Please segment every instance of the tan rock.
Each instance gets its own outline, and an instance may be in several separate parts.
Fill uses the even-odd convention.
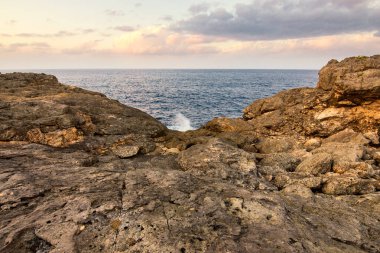
[[[295,195],[302,198],[311,198],[314,196],[313,192],[309,188],[304,185],[299,183],[294,183],[296,184],[291,184],[286,186],[282,191],[285,195]]]
[[[239,181],[244,180],[245,177],[249,177],[248,181],[256,179],[257,170],[256,165],[255,156],[245,151],[228,144],[218,139],[211,139],[208,143],[195,145],[180,153],[178,157],[178,161],[184,171],[188,171],[195,175],[205,175],[228,180]]]
[[[344,99],[359,103],[365,100],[380,99],[380,55],[376,55],[371,57],[355,57],[347,58],[340,62],[336,61],[331,61],[324,67],[320,70],[319,74],[320,78],[317,87],[321,89],[334,92],[334,99],[339,101]]]
[[[242,119],[219,118],[215,118],[207,123],[204,127],[205,128],[212,131],[217,132],[230,132],[243,131],[247,131],[252,130],[252,126],[248,123]]]
[[[298,172],[302,172],[307,173],[313,175],[323,174],[328,172],[332,169],[333,159],[331,155],[327,153],[316,153],[310,157],[306,158],[303,162],[298,165],[295,171]]]
[[[367,163],[363,162],[341,162],[337,163],[334,163],[333,167],[333,171],[336,173],[341,174],[348,174],[355,175],[359,177],[366,177],[371,176],[374,174],[374,170],[372,166]]]
[[[308,151],[310,151],[321,146],[321,140],[318,138],[312,138],[308,140],[304,143],[304,148]]]
[[[363,156],[364,154],[364,149],[363,145],[358,145],[354,143],[329,142],[324,144],[320,147],[316,149],[312,150],[312,154],[325,153],[330,154],[336,163],[341,162],[356,162],[360,160]]]
[[[376,180],[363,179],[353,176],[345,176],[333,176],[327,179],[327,181],[322,188],[322,192],[326,194],[338,195],[355,194],[366,194],[374,192],[376,190],[375,186]]]
[[[140,149],[138,146],[129,146],[126,145],[122,146],[118,146],[112,149],[112,152],[120,158],[127,158],[132,157],[138,154],[138,153]]]
[[[291,150],[296,148],[298,144],[296,140],[294,138],[290,137],[275,137],[271,138],[265,138],[261,139],[259,143],[255,144],[258,149],[260,153],[268,154],[271,153],[279,153],[288,152]]]
[[[48,145],[55,147],[66,147],[73,144],[80,142],[83,140],[83,134],[75,128],[74,127],[68,129],[58,130],[51,132],[46,133],[42,133],[40,129],[38,128],[30,130],[27,132],[26,137],[30,142],[43,144]]]
[[[349,143],[353,143],[359,145],[364,145],[369,143],[370,142],[362,133],[358,133],[353,130],[349,128],[346,129],[341,131],[335,134],[330,136],[322,141],[324,142],[322,143],[334,142]]]

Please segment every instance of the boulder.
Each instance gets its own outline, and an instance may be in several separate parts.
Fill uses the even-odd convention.
[[[195,145],[180,153],[178,157],[178,161],[184,171],[188,171],[195,175],[205,175],[222,179],[241,180],[248,176],[253,179],[255,178],[257,173],[256,162],[254,155],[224,142],[218,139],[211,139],[208,143]]]
[[[348,174],[355,175],[362,178],[366,178],[370,177],[374,175],[374,171],[373,167],[369,164],[365,162],[341,162],[333,164],[333,169],[332,169],[334,173],[343,174]]]
[[[258,164],[261,166],[267,166],[272,167],[277,166],[281,168],[282,170],[287,171],[294,171],[298,164],[301,163],[301,158],[294,155],[290,153],[270,153],[272,154],[267,154],[261,155],[261,159]]]
[[[345,100],[358,104],[368,101],[378,99],[380,98],[380,55],[376,55],[371,57],[360,56],[347,58],[340,62],[333,60],[320,70],[319,75],[319,81],[316,88],[334,92],[332,98],[334,102]]]
[[[342,143],[353,143],[359,145],[364,145],[369,143],[371,141],[365,137],[362,133],[358,133],[351,129],[347,128],[347,129],[341,131],[335,134],[334,134],[323,140],[323,143],[333,142]]]
[[[323,181],[322,177],[314,176],[303,173],[283,173],[281,174],[277,174],[273,180],[273,184],[280,189],[282,189],[287,186],[290,185],[294,184],[298,185],[301,184],[306,187],[311,189],[312,190],[320,190],[320,189],[322,185]]]
[[[309,152],[321,146],[321,142],[320,138],[312,138],[308,140],[304,143],[304,148]]]
[[[326,194],[336,195],[359,194],[366,194],[370,193],[375,192],[376,188],[375,185],[377,180],[365,179],[361,179],[357,177],[349,175],[345,176],[332,176],[324,183],[322,188],[322,192]]]
[[[214,119],[205,124],[203,127],[204,128],[211,131],[216,132],[241,132],[248,131],[252,130],[252,126],[248,123],[242,119],[219,118],[214,118]]]
[[[294,149],[296,149],[297,145],[298,145],[297,140],[292,137],[270,137],[268,138],[262,138],[256,145],[257,148],[260,153],[268,154],[273,153],[281,153],[288,152]]]
[[[112,149],[112,152],[116,155],[121,158],[128,158],[137,155],[140,149],[138,146],[132,146],[124,145],[122,146],[118,146]]]
[[[315,154],[317,154],[322,153],[329,154],[333,157],[334,163],[345,162],[357,162],[363,157],[364,153],[364,146],[362,145],[358,145],[354,143],[329,142],[327,142],[320,147],[316,149],[315,149],[310,153]]]
[[[317,153],[307,158],[301,163],[296,167],[295,171],[298,172],[302,172],[307,173],[313,175],[317,175],[326,173],[330,171],[331,171],[332,166],[333,164],[333,160],[331,155],[327,153]]]
[[[258,132],[263,135],[290,135],[301,134],[310,137],[328,137],[342,130],[349,128],[358,133],[372,133],[368,138],[374,143],[378,142],[378,133],[380,117],[378,110],[380,106],[380,55],[369,57],[352,57],[339,62],[334,60],[329,62],[319,73],[319,81],[316,89],[310,88],[298,88],[281,92],[271,97],[257,100],[244,109],[243,117],[252,127],[251,131]]]
[[[294,183],[296,184],[291,184],[285,187],[282,191],[285,195],[296,195],[297,197],[306,198],[311,198],[314,196],[313,192],[309,188],[304,185],[299,183]]]

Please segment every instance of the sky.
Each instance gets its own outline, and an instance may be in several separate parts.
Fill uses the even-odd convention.
[[[0,0],[0,69],[119,68],[226,68],[241,69],[318,69],[331,59],[341,59],[351,56],[380,54],[380,0],[218,0],[204,1],[174,0],[170,1],[146,0],[67,0],[63,1],[49,0]]]

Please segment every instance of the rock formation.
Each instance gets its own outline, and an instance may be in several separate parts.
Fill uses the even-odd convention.
[[[380,56],[348,58],[340,62],[330,61],[320,72],[320,80],[316,88],[301,88],[282,92],[272,97],[258,100],[246,108],[242,119],[217,118],[200,129],[183,133],[169,130],[159,122],[145,113],[107,98],[101,94],[61,84],[52,75],[15,73],[0,75],[0,252],[202,252],[380,252],[380,143]]]

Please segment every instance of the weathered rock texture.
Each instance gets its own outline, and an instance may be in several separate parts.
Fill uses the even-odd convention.
[[[316,89],[307,88],[285,91],[273,97],[256,101],[246,108],[242,119],[214,119],[199,130],[182,133],[168,130],[160,123],[143,112],[123,105],[100,94],[60,84],[53,76],[20,73],[0,75],[0,252],[205,252],[380,252],[380,167],[379,129],[380,125],[379,64],[380,56],[349,58],[341,62],[332,61],[320,71],[320,81]]]
[[[112,136],[132,134],[155,136],[161,135],[166,131],[166,127],[150,116],[134,108],[128,107],[116,101],[109,100],[102,94],[85,90],[75,87],[60,84],[54,76],[45,75],[12,73],[0,75],[0,141],[28,141],[58,147],[63,147],[82,142],[85,137],[92,136]]]

